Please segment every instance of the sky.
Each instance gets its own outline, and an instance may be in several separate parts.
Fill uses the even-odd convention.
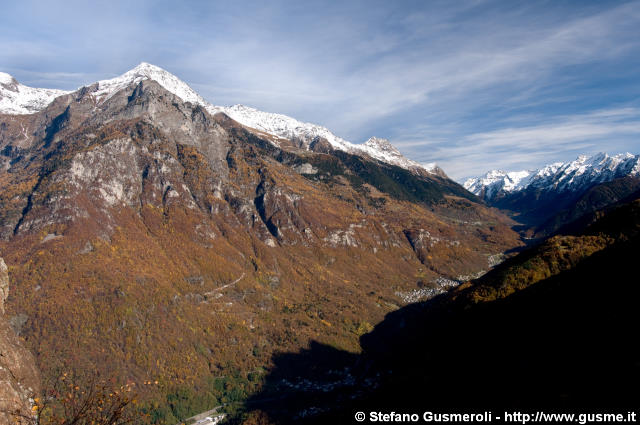
[[[70,90],[95,81],[120,75],[143,61],[158,65],[179,77],[215,105],[243,104],[323,125],[341,137],[358,144],[373,136],[388,138],[406,156],[422,163],[437,162],[451,177],[460,181],[492,169],[515,170],[536,168],[552,162],[573,160],[580,154],[632,152],[640,155],[640,1],[515,1],[424,1],[312,1],[278,0],[268,1],[31,1],[3,3],[0,19],[0,68],[26,85]]]

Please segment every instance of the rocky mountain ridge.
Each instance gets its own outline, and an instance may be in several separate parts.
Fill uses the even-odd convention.
[[[216,106],[208,102],[182,81],[162,68],[144,62],[118,77],[99,81],[78,90],[91,94],[97,104],[106,101],[114,94],[131,84],[136,84],[143,80],[154,80],[167,90],[177,96],[183,101],[203,106],[210,114],[222,112],[245,126],[275,136],[269,140],[280,147],[279,140],[294,140],[302,149],[312,149],[312,144],[319,139],[326,141],[331,148],[358,155],[366,156],[419,173],[428,173],[444,175],[443,171],[434,164],[422,165],[406,158],[395,148],[388,149],[387,145],[391,146],[387,140],[383,146],[374,141],[383,139],[372,138],[365,144],[354,144],[336,136],[326,128],[315,124],[302,122],[285,115],[260,111],[244,105],[225,106]],[[0,86],[0,113],[11,114],[29,114],[42,110],[58,96],[69,93],[58,90],[36,89],[21,85],[10,76],[3,73],[0,80],[0,84],[6,81],[7,85]],[[14,91],[20,92],[19,96],[13,94]]]

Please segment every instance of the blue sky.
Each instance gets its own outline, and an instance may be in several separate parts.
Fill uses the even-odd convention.
[[[640,153],[640,1],[372,1],[147,1],[23,1],[4,4],[0,22],[0,71],[8,72],[29,86],[69,89],[121,74],[143,61],[163,67],[187,82],[210,102],[221,105],[241,103],[326,126],[336,134],[358,144],[373,135],[390,139],[406,156],[421,162],[438,162],[451,177],[459,179],[495,168],[514,170],[574,159],[578,154],[602,151]]]

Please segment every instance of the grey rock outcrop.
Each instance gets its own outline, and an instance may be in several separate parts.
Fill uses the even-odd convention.
[[[4,303],[8,295],[9,288],[8,269],[3,259],[0,257],[0,315],[4,315]]]
[[[15,334],[4,313],[4,306],[9,290],[9,281],[8,270],[4,260],[0,257],[0,399],[0,425],[31,424],[32,406],[32,397],[38,391],[40,383],[40,376],[33,357],[29,351],[25,348],[22,342]]]

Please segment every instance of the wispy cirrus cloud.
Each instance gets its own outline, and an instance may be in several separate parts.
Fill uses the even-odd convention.
[[[426,23],[435,19],[430,15],[400,15],[387,21],[387,26],[404,26],[401,32],[376,31],[376,45],[362,39],[372,21],[328,22],[320,28],[313,28],[303,44],[289,41],[277,49],[266,49],[260,42],[237,42],[227,47],[224,40],[212,39],[208,49],[193,52],[189,59],[191,64],[238,63],[238,58],[252,57],[252,65],[216,70],[216,77],[234,87],[243,86],[243,102],[299,115],[304,119],[320,121],[344,136],[357,141],[366,138],[366,132],[373,122],[390,118],[403,120],[402,114],[424,113],[426,121],[435,115],[440,120],[460,117],[461,113],[471,113],[488,104],[494,107],[496,102],[506,103],[506,108],[536,99],[536,94],[555,84],[568,85],[573,79],[571,75],[558,74],[558,69],[614,58],[638,47],[639,42],[622,31],[639,21],[632,5],[623,5],[602,13],[576,17],[569,21],[552,22],[538,27],[523,17],[529,10],[516,10],[505,16],[498,15],[481,26],[477,20],[460,21],[458,9],[439,10],[439,26],[428,31]],[[263,38],[258,28],[256,38]],[[228,100],[223,91],[222,102]],[[487,18],[481,14],[478,20]]]

